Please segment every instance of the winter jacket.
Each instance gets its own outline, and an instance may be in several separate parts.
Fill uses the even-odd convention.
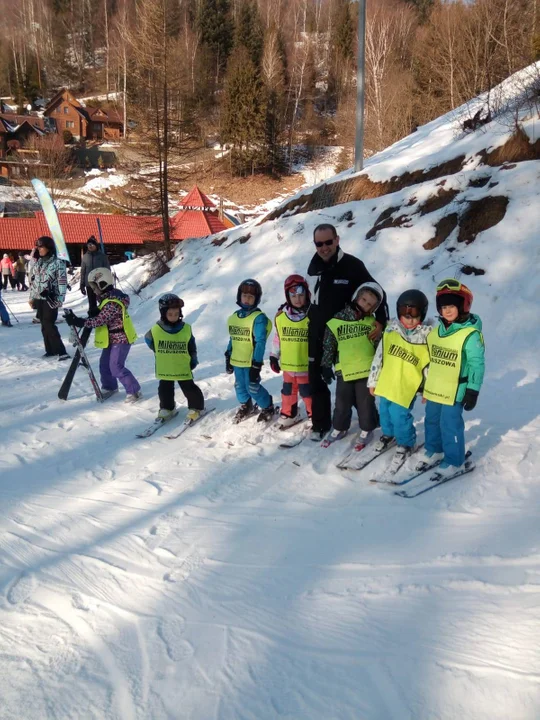
[[[33,265],[30,280],[30,300],[43,300],[42,292],[47,291],[60,305],[64,303],[67,287],[66,263],[54,254],[50,254],[44,257],[40,257]]]
[[[475,332],[469,335],[463,346],[462,355],[462,362],[460,372],[460,376],[463,380],[459,385],[456,397],[456,403],[462,402],[467,389],[480,391],[483,381],[485,369],[485,349],[482,333],[482,322],[478,315],[470,313],[467,319],[462,322],[454,322],[447,328],[442,320],[439,321],[438,330],[440,337],[446,337],[468,327],[474,327],[480,332]]]
[[[92,252],[88,250],[84,255],[81,262],[80,281],[80,289],[86,288],[88,284],[87,280],[88,276],[93,269],[104,267],[110,269],[110,264],[107,255],[100,251]]]
[[[161,319],[156,323],[164,332],[171,334],[175,334],[181,331],[185,324],[183,320],[179,320],[175,325],[166,324]],[[198,364],[197,348],[195,338],[192,334],[188,344],[188,352],[191,358],[190,365],[191,370],[194,370]],[[155,353],[154,339],[152,335],[152,330],[149,330],[145,335],[145,341],[148,347]]]
[[[334,335],[327,326],[324,334],[321,366],[331,368],[336,364],[338,352],[338,341]],[[357,310],[352,306],[347,304],[345,308],[334,316],[336,319],[350,321],[357,321],[366,317],[365,314]]]
[[[325,331],[327,322],[333,318],[351,302],[354,293],[364,282],[375,281],[361,260],[343,252],[339,247],[337,252],[329,262],[324,262],[317,253],[313,257],[308,268],[308,276],[316,279],[312,288],[312,298],[308,316],[310,320],[309,333],[310,348],[309,353],[312,358],[320,358]],[[386,294],[381,305],[375,314],[375,319],[385,326],[388,318]]]
[[[106,325],[109,331],[109,340],[110,344],[130,344],[123,328],[123,314],[122,309],[117,302],[109,302],[99,311],[98,315],[92,318],[88,318],[85,323],[85,327],[90,328],[95,328]],[[99,298],[100,304],[105,300],[110,299],[119,300],[124,306],[127,311],[130,303],[129,296],[117,289],[113,289]]]
[[[276,319],[282,312],[286,314],[288,318],[294,322],[300,322],[307,316],[307,311],[297,309],[285,303],[277,312]],[[279,360],[281,353],[281,346],[279,333],[275,331],[273,336],[270,355],[278,359]]]
[[[7,257],[1,259],[0,264],[2,275],[10,275],[15,276],[15,271],[14,266],[11,260]]]
[[[25,273],[26,271],[26,263],[24,259],[24,258],[19,257],[14,264],[14,268],[17,273]]]
[[[411,330],[407,330],[397,318],[391,320],[385,329],[385,332],[395,331],[404,339],[409,343],[421,345],[426,343],[427,336],[433,328],[435,324],[434,320],[428,319]],[[383,351],[383,343],[381,342],[377,348],[367,383],[368,387],[375,388],[382,369]],[[424,371],[424,375],[427,376],[427,367]]]
[[[253,333],[254,347],[252,361],[262,364],[266,347],[267,335],[267,329],[268,317],[261,311],[255,319],[253,326]],[[241,309],[236,312],[239,318],[245,318],[260,308],[250,308],[248,309]],[[232,352],[232,341],[230,338],[226,351],[229,356]]]

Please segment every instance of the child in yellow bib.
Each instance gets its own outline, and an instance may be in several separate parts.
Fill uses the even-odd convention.
[[[397,445],[396,452],[388,471],[390,475],[394,475],[415,449],[416,435],[412,410],[417,394],[421,389],[429,359],[427,344],[427,337],[432,328],[431,323],[425,321],[428,307],[428,299],[424,293],[416,289],[410,289],[400,295],[396,304],[397,318],[391,320],[385,330],[373,361],[368,381],[369,392],[379,397],[379,411],[382,434],[375,447],[381,451],[395,441]]]
[[[188,412],[187,419],[193,421],[198,419],[204,408],[204,400],[202,392],[193,379],[193,371],[198,363],[196,342],[189,325],[183,321],[182,309],[184,305],[183,300],[173,293],[167,293],[159,299],[160,319],[145,336],[145,342],[155,354],[156,376],[159,380],[158,393],[161,406],[156,421],[164,421],[176,414],[175,391],[175,381],[178,383],[188,403]]]
[[[307,316],[311,297],[307,281],[302,275],[294,274],[285,279],[284,288],[286,301],[279,309],[275,318],[275,333],[273,338],[270,359],[271,369],[277,373],[283,372],[282,401],[280,419],[280,427],[283,429],[291,426],[298,422],[298,396],[302,397],[309,418],[311,417],[312,403],[308,371],[308,334],[309,320]]]
[[[238,288],[236,300],[240,309],[234,312],[228,319],[229,343],[225,353],[226,363],[226,373],[235,375],[235,392],[240,405],[233,422],[240,422],[255,411],[254,401],[260,409],[258,421],[269,421],[273,416],[275,411],[271,395],[262,385],[260,376],[267,339],[273,324],[259,308],[262,295],[261,285],[255,280],[250,278],[241,282]]]
[[[351,302],[328,323],[324,335],[321,374],[324,381],[329,385],[335,377],[332,368],[335,364],[337,379],[335,405],[333,419],[333,428],[322,443],[324,447],[345,437],[350,427],[353,407],[357,410],[361,436],[359,440],[367,442],[372,432],[379,424],[375,402],[367,387],[367,380],[375,352],[375,348],[369,337],[375,326],[374,314],[385,297],[382,289],[376,282],[366,282],[361,285],[352,296]]]
[[[425,431],[425,455],[418,465],[418,469],[427,469],[441,461],[436,473],[442,477],[454,474],[465,462],[465,450],[463,410],[469,411],[474,409],[483,380],[485,365],[485,353],[481,319],[471,311],[473,295],[469,288],[458,280],[451,278],[440,282],[437,287],[436,300],[440,321],[438,325],[428,336],[427,341],[430,358],[430,364],[423,394],[426,402]]]

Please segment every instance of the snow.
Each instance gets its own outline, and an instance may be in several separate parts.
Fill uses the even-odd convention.
[[[66,365],[44,359],[40,328],[32,324],[26,294],[8,291],[2,295],[20,321],[13,329],[0,328],[1,443],[0,462],[0,717],[214,720],[360,720],[534,720],[539,717],[540,552],[538,542],[540,397],[539,160],[509,168],[471,168],[445,179],[459,193],[451,206],[423,216],[417,206],[440,190],[440,181],[431,181],[388,196],[229,230],[221,247],[210,239],[184,241],[170,265],[172,271],[132,297],[132,316],[141,337],[157,319],[157,298],[167,290],[181,294],[198,343],[200,364],[194,375],[214,412],[177,440],[166,440],[163,431],[144,441],[134,435],[153,420],[158,407],[152,355],[140,338],[132,349],[127,363],[142,384],[144,399],[134,407],[124,405],[121,392],[101,407],[93,400],[87,375],[79,368],[68,402],[56,399]],[[236,405],[232,379],[223,373],[227,316],[233,311],[237,284],[245,277],[256,276],[264,288],[262,308],[272,317],[282,300],[282,281],[293,271],[305,272],[313,250],[312,231],[319,222],[336,222],[344,249],[359,256],[388,292],[391,310],[400,291],[415,286],[427,292],[433,310],[434,283],[466,264],[486,270],[486,275],[464,278],[475,294],[474,309],[484,320],[488,371],[476,410],[465,414],[467,443],[478,466],[472,474],[408,501],[368,482],[373,473],[340,472],[334,465],[349,445],[349,438],[324,451],[307,441],[294,450],[280,451],[275,430],[262,431],[253,420],[234,427],[227,421]],[[422,246],[442,216],[488,194],[510,198],[505,219],[469,244],[458,243],[454,232],[441,247],[427,252]],[[416,146],[417,133],[397,150],[377,156],[387,169],[410,166],[412,156],[437,158]],[[404,226],[383,230],[370,242],[364,236],[384,209],[402,205],[411,218]],[[122,287],[138,289],[147,272],[142,258],[115,267]],[[277,400],[282,382],[265,364],[262,379]],[[81,314],[86,304],[75,289],[66,304]],[[498,185],[472,188],[468,182],[488,173]],[[97,372],[99,352],[92,348],[88,355]],[[484,147],[495,141],[488,131],[482,134]],[[338,219],[350,209],[353,224]],[[421,423],[422,405],[414,410]],[[67,327],[58,326],[67,342]]]

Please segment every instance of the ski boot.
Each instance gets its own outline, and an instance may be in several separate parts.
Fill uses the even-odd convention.
[[[395,475],[402,466],[411,455],[414,450],[415,449],[407,446],[398,445],[395,452],[390,465],[388,471],[390,475]]]
[[[275,407],[272,401],[271,403],[267,408],[261,409],[257,418],[257,422],[269,422],[273,417],[275,413]]]
[[[439,462],[443,459],[444,455],[443,453],[435,453],[431,451],[425,450],[424,451],[423,455],[418,462],[415,467],[415,471],[419,472],[423,472],[439,464]]]
[[[362,451],[371,440],[372,436],[372,431],[363,431],[361,430],[358,435],[356,441],[354,448],[354,452],[358,452]]]
[[[241,404],[236,413],[233,419],[233,423],[237,424],[241,422],[254,413],[254,407],[251,398],[246,402]]]
[[[297,424],[301,421],[301,418],[297,415],[293,417],[288,416],[283,414],[281,414],[279,418],[279,430],[285,430]]]
[[[165,408],[160,408],[160,409],[156,418],[156,422],[160,422],[161,423],[166,421],[176,414],[176,408],[169,410]]]
[[[200,415],[201,417],[202,410],[194,409],[189,409],[189,410],[186,417],[186,423],[190,424],[194,422],[199,419]]]
[[[142,393],[143,392],[139,391],[131,394],[127,394],[124,402],[128,404],[133,404],[137,402],[138,400],[142,398]]]
[[[342,439],[346,436],[348,432],[347,430],[343,431],[339,431],[335,429],[332,429],[325,438],[321,441],[321,447],[327,448],[333,443]]]
[[[395,438],[391,436],[385,435],[381,435],[374,447],[374,449],[377,453],[381,453],[385,451],[389,446],[395,442]]]

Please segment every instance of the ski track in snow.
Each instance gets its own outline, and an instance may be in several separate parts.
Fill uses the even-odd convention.
[[[166,427],[144,440],[134,436],[152,421],[158,406],[152,356],[141,340],[133,347],[127,363],[142,383],[143,399],[133,407],[124,406],[122,392],[97,406],[84,371],[77,374],[67,403],[55,397],[67,366],[43,359],[40,328],[32,324],[25,293],[6,292],[4,297],[22,322],[11,331],[1,327],[0,498],[0,717],[39,720],[50,718],[148,720],[532,720],[540,717],[540,547],[538,543],[540,357],[537,272],[538,162],[504,170],[489,169],[511,201],[505,221],[468,244],[457,245],[451,261],[485,267],[487,275],[470,279],[486,334],[488,369],[477,410],[465,416],[468,442],[478,467],[472,474],[410,501],[394,496],[392,488],[368,483],[388,463],[384,456],[359,473],[335,468],[354,440],[354,434],[324,450],[307,440],[294,449],[280,450],[278,444],[294,434],[259,425],[254,418],[234,427],[230,422],[235,406],[232,378],[223,374],[226,318],[233,306],[237,283],[248,274],[260,277],[265,291],[263,308],[271,315],[280,304],[284,276],[308,266],[313,226],[353,211],[355,226],[340,232],[345,249],[357,253],[386,288],[391,304],[402,289],[417,284],[432,297],[435,280],[454,270],[444,247],[432,252],[430,271],[419,271],[427,255],[422,246],[442,214],[425,215],[415,226],[383,230],[371,244],[361,239],[379,213],[394,204],[413,205],[439,191],[435,181],[382,198],[251,227],[249,244],[234,243],[246,227],[231,231],[226,243],[216,248],[208,240],[184,242],[167,275],[132,300],[133,316],[140,335],[156,321],[156,297],[168,290],[181,293],[194,322],[201,364],[195,373],[209,404],[217,410],[176,440],[165,439]],[[144,263],[135,261],[117,268],[121,280],[137,283],[144,275]],[[401,142],[401,166],[416,162],[418,135]],[[467,171],[448,182],[474,199],[488,190],[468,189]],[[278,402],[281,381],[265,366],[262,378]],[[74,291],[67,304],[81,312],[85,302]],[[278,234],[281,238],[271,257],[263,252]],[[89,358],[97,370],[98,351],[90,349]],[[515,317],[530,331],[522,336]],[[181,413],[186,406],[177,390]]]

